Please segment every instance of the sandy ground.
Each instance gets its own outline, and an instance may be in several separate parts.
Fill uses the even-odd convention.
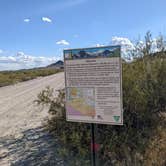
[[[37,94],[48,85],[56,90],[64,88],[64,73],[59,73],[54,75],[43,77],[28,81],[16,84],[17,85],[8,86],[0,88],[0,165],[12,165],[10,161],[14,161],[16,164],[16,160],[18,160],[18,152],[20,153],[21,148],[25,153],[26,145],[30,141],[30,146],[36,148],[36,144],[33,143],[38,140],[41,144],[43,138],[51,137],[47,134],[43,136],[42,123],[44,118],[49,114],[47,113],[48,109],[46,107],[43,111],[42,109],[35,105],[33,101],[37,98]],[[16,155],[16,152],[10,153],[12,148],[14,151],[14,145],[16,149],[20,148]],[[21,141],[22,145],[17,143],[19,143],[21,143],[17,141]],[[26,165],[24,162],[22,165]],[[29,163],[28,165],[34,165]],[[48,147],[49,145],[45,145]],[[28,153],[32,151],[28,151]],[[21,165],[20,163],[17,165]],[[38,135],[35,134],[38,133]],[[15,159],[12,158],[15,157]],[[24,155],[19,155],[22,156]]]

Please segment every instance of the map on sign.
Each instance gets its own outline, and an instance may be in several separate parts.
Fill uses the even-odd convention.
[[[94,117],[95,115],[95,101],[94,88],[76,88],[72,87],[74,88],[68,88],[67,91],[68,101],[66,105],[68,112],[69,115],[73,115],[88,116]]]
[[[66,116],[68,121],[105,124],[122,125],[123,123],[122,98],[122,86],[121,71],[121,67],[120,46],[108,46],[106,47],[83,48],[81,49],[72,49],[64,50],[65,77],[66,97],[65,108],[66,106]]]

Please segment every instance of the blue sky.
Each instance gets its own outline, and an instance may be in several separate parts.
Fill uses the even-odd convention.
[[[46,63],[50,63],[59,58],[62,54],[62,50],[65,48],[89,47],[94,46],[97,44],[102,44],[106,45],[111,43],[113,37],[117,37],[129,39],[130,41],[134,41],[141,37],[143,37],[148,30],[152,31],[153,37],[157,36],[161,32],[164,36],[166,33],[166,13],[165,8],[166,4],[166,0],[0,0],[0,70],[7,69],[29,68],[29,67],[45,65]],[[28,58],[32,59],[29,63],[33,62],[33,64],[27,64]],[[23,58],[23,64],[21,61]],[[11,60],[14,63],[10,63]]]

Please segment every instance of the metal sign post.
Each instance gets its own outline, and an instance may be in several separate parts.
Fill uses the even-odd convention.
[[[92,160],[91,159],[92,162],[92,166],[96,166],[96,155],[95,150],[96,152],[95,145],[95,134],[94,125],[96,124],[91,123],[91,150],[92,154],[91,152],[92,156],[91,154],[92,158],[91,156]]]

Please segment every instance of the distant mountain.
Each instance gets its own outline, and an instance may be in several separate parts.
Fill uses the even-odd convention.
[[[110,50],[106,50],[102,52],[102,55],[105,56],[110,56],[111,52]]]
[[[60,68],[60,69],[64,68],[64,62],[60,60],[47,66],[47,68]]]

